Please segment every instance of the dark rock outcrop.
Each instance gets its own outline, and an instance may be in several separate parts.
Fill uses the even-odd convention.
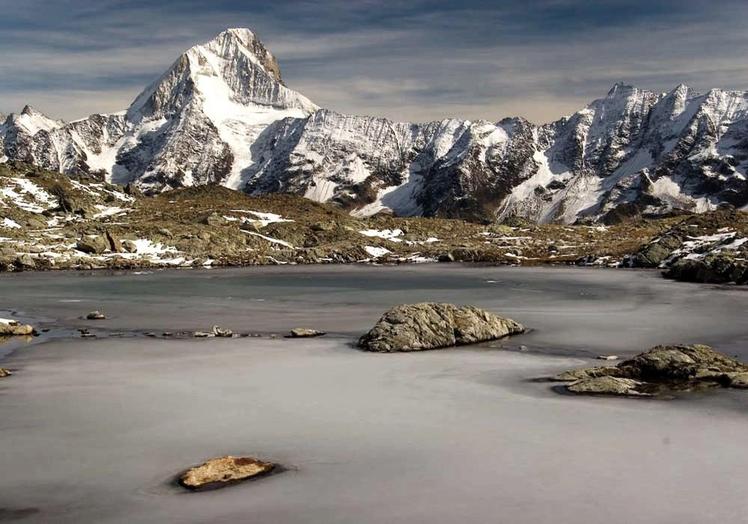
[[[664,273],[665,277],[677,280],[691,282],[720,283],[748,284],[748,251],[742,253],[724,252],[707,255],[700,259],[688,258],[683,258],[674,262]]]
[[[365,350],[379,352],[394,352],[428,350],[482,342],[524,332],[524,327],[518,323],[472,306],[459,307],[451,304],[429,303],[419,303],[396,306],[384,314],[373,329],[359,339],[359,346]]]
[[[657,267],[667,259],[673,251],[679,248],[683,243],[682,239],[677,234],[667,234],[645,245],[636,253],[632,259],[632,265],[635,267],[641,267],[652,268]]]

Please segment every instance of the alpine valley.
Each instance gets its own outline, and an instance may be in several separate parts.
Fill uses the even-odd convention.
[[[422,124],[393,122],[383,118],[344,115],[320,107],[284,85],[277,60],[249,29],[227,29],[209,42],[188,49],[122,113],[98,114],[72,122],[55,121],[27,106],[18,114],[10,114],[0,127],[0,147],[4,160],[17,160],[67,174],[102,173],[110,183],[133,184],[146,193],[213,182],[253,194],[287,192],[338,205],[360,217],[388,210],[399,216],[427,216],[489,221],[517,216],[540,222],[617,221],[621,216],[667,214],[675,209],[704,212],[725,203],[742,209],[748,202],[748,92],[712,90],[702,95],[682,84],[662,95],[618,83],[603,97],[572,115],[542,126],[517,117],[497,122],[450,119]]]

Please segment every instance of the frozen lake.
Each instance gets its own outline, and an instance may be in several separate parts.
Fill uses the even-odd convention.
[[[291,267],[111,275],[75,273],[0,275],[0,309],[12,309],[53,329],[40,343],[14,349],[0,364],[18,371],[0,385],[0,520],[31,522],[98,522],[407,523],[523,523],[741,522],[748,513],[747,391],[720,391],[667,402],[561,396],[532,378],[591,363],[590,357],[602,353],[634,354],[660,342],[704,342],[748,360],[748,293],[740,289],[670,282],[651,272],[561,268],[508,268],[433,265],[384,268],[357,266]],[[493,345],[408,354],[367,354],[350,346],[391,305],[425,300],[475,304],[521,321],[533,331]],[[253,482],[207,493],[186,493],[170,482],[186,466],[222,454],[251,454],[285,464],[290,471]],[[298,325],[328,330],[328,338],[303,340],[256,338],[170,340],[145,338],[141,332],[208,329],[213,323],[240,331],[280,333]],[[94,326],[102,336],[96,339],[61,337],[61,328]],[[78,319],[93,308],[105,311],[111,318],[97,323]],[[108,337],[114,330],[131,334],[123,338]]]

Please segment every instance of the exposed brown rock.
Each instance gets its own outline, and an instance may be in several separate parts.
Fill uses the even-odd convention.
[[[5,321],[0,321],[0,336],[26,336],[33,335],[37,332],[33,326],[26,324],[21,324],[15,320]]]
[[[628,396],[650,396],[649,394],[639,390],[645,385],[643,383],[632,379],[609,376],[600,376],[592,378],[585,378],[578,380],[567,386],[567,390],[574,393],[587,394],[617,395]]]
[[[88,254],[101,254],[109,248],[109,244],[103,236],[99,235],[86,235],[77,241],[76,248],[77,250]]]
[[[566,390],[577,393],[624,395],[640,395],[644,393],[690,390],[718,386],[740,388],[748,388],[748,366],[705,345],[695,344],[689,345],[657,346],[630,359],[623,361],[614,367],[598,367],[567,371],[556,376],[554,380],[570,382]]]
[[[359,346],[367,351],[384,352],[413,351],[433,349],[469,344],[501,338],[508,335],[521,333],[525,330],[522,325],[510,319],[503,318],[491,313],[472,306],[459,307],[451,304],[429,303],[399,305],[386,312],[375,326],[359,340]]]
[[[221,488],[239,482],[251,479],[269,473],[274,469],[275,465],[252,457],[241,457],[225,456],[211,459],[198,466],[192,467],[179,476],[179,484],[191,490],[201,490]]]
[[[123,252],[123,248],[122,244],[119,239],[115,236],[109,231],[106,231],[106,239],[109,245],[109,249],[114,253],[119,253]]]

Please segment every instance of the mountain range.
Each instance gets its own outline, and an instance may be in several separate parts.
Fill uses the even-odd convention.
[[[255,194],[290,192],[321,202],[332,202],[360,217],[388,211],[401,216],[457,217],[484,222],[519,217],[541,222],[616,221],[629,216],[666,214],[675,210],[706,211],[727,203],[744,209],[748,203],[748,92],[713,89],[701,95],[683,84],[666,93],[656,93],[616,83],[607,94],[574,114],[540,126],[518,117],[495,121],[448,119],[427,123],[404,123],[376,117],[345,115],[319,106],[284,84],[276,58],[249,29],[227,29],[209,42],[188,49],[124,111],[68,122],[52,119],[28,106],[19,113],[4,117],[0,126],[0,161],[22,161],[67,174],[96,173],[117,184],[131,184],[150,194],[173,188],[214,183]]]

